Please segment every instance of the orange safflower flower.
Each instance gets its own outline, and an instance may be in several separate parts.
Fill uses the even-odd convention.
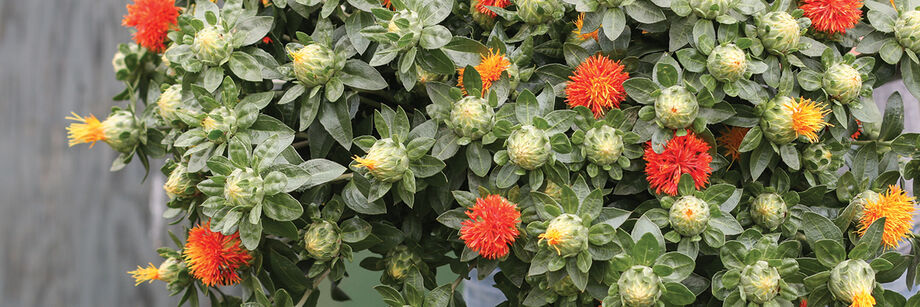
[[[591,39],[598,40],[598,36],[599,30],[597,29],[591,32],[582,34],[582,31],[584,23],[585,13],[581,13],[578,17],[574,22],[576,28],[571,32],[581,41],[585,41]]]
[[[487,259],[498,259],[508,254],[510,250],[509,245],[513,243],[519,234],[518,226],[521,215],[515,204],[498,195],[490,195],[484,198],[477,198],[475,206],[465,212],[469,219],[461,222],[460,237],[470,249],[477,252]]]
[[[493,6],[495,7],[504,8],[511,4],[509,0],[476,0],[476,4],[475,6],[478,12],[482,14],[487,15],[493,18],[498,15],[487,7],[489,6]]]
[[[720,136],[716,139],[719,144],[719,146],[723,148],[723,154],[729,157],[734,161],[740,159],[740,150],[739,152],[740,145],[750,128],[738,127],[731,126],[723,129]]]
[[[826,104],[822,103],[817,103],[809,99],[800,98],[797,102],[793,100],[784,104],[783,107],[791,111],[792,127],[797,136],[805,136],[810,142],[814,143],[818,141],[818,137],[817,132],[829,124],[824,121],[824,117],[832,111],[826,108]]]
[[[588,58],[577,67],[566,86],[566,97],[569,107],[584,106],[590,109],[596,118],[601,118],[610,108],[619,108],[620,103],[626,99],[626,93],[622,83],[630,77],[628,73],[624,71],[624,67],[617,62],[599,54]]]
[[[122,25],[128,27],[134,27],[136,31],[133,36],[135,41],[140,45],[154,52],[159,53],[164,51],[168,32],[177,26],[177,19],[179,15],[179,8],[175,6],[173,0],[135,0],[133,4],[127,4],[128,14],[123,17]]]
[[[238,232],[228,236],[210,230],[210,222],[203,225],[198,225],[190,230],[184,252],[184,257],[192,276],[198,279],[207,286],[223,286],[239,283],[241,279],[237,272],[240,268],[248,265],[253,258],[248,251],[241,247],[241,241]]]
[[[712,170],[710,166],[712,159],[708,152],[710,146],[704,141],[689,131],[686,135],[673,137],[665,146],[663,152],[657,154],[649,144],[645,151],[644,156],[646,163],[645,171],[647,175],[647,180],[656,193],[664,193],[672,196],[677,195],[680,178],[683,174],[690,174],[693,179],[698,190],[707,184]]]
[[[474,67],[479,74],[482,82],[482,93],[486,93],[493,83],[499,79],[501,75],[511,64],[509,60],[502,54],[490,49],[489,54],[481,55],[481,62]],[[463,84],[463,76],[465,68],[458,68],[458,84],[465,96],[467,92]]]
[[[860,235],[864,234],[871,224],[881,217],[885,217],[884,231],[882,239],[883,244],[886,248],[893,249],[898,247],[901,241],[910,236],[913,223],[913,216],[916,210],[914,198],[909,196],[898,186],[891,185],[888,189],[887,193],[881,193],[877,201],[868,201],[863,210],[863,214],[859,222],[859,227],[858,231]]]
[[[804,16],[810,19],[815,30],[831,34],[839,33],[843,33],[850,29],[854,28],[861,18],[863,2],[859,0],[803,0],[803,4],[799,7],[804,11]]]

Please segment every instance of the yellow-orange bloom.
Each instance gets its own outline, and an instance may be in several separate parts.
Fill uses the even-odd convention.
[[[67,127],[69,142],[69,146],[85,143],[90,143],[90,149],[94,145],[96,141],[105,141],[106,139],[104,125],[95,116],[91,115],[87,117],[82,117],[72,112],[72,116],[65,117],[66,119],[76,121],[75,123],[71,123],[69,127]]]
[[[809,99],[801,98],[797,101],[791,100],[782,106],[791,112],[792,122],[792,127],[797,136],[805,136],[810,142],[814,143],[818,141],[818,137],[817,132],[829,125],[823,118],[832,111],[826,108],[826,104],[813,101]]]
[[[539,241],[546,240],[547,244],[552,247],[556,249],[557,253],[562,254],[559,248],[557,245],[561,243],[565,236],[569,235],[562,230],[554,228],[550,228],[544,233],[538,235]]]
[[[598,40],[598,34],[599,30],[597,28],[592,32],[586,33],[582,33],[584,23],[585,13],[581,13],[578,17],[574,22],[576,28],[572,31],[575,36],[581,41],[585,41],[591,39]]]
[[[474,67],[479,74],[482,82],[482,93],[486,93],[493,83],[500,78],[502,73],[509,68],[511,64],[509,60],[502,54],[490,49],[489,54],[481,55],[481,62]],[[458,84],[465,95],[468,94],[463,84],[464,67],[459,69]]]
[[[136,286],[148,280],[151,284],[155,280],[159,280],[159,269],[149,262],[149,266],[145,268],[140,266],[136,270],[127,272],[127,273],[132,275],[135,280],[135,286]]]
[[[882,239],[883,245],[887,248],[897,248],[902,240],[911,235],[911,231],[913,224],[913,216],[916,210],[914,198],[909,196],[898,186],[891,185],[886,193],[881,193],[877,201],[869,200],[866,204],[861,218],[858,231],[860,235],[863,235],[871,224],[881,217],[885,217],[884,231]]]
[[[623,84],[629,77],[629,73],[625,71],[623,65],[604,56],[597,54],[586,59],[576,68],[566,86],[566,99],[569,107],[584,106],[591,110],[596,118],[601,118],[610,108],[619,108],[621,102],[626,99],[626,93]]]
[[[876,302],[874,298],[868,290],[862,290],[855,293],[852,299],[852,303],[851,303],[850,307],[870,307],[875,306]]]
[[[739,152],[740,145],[749,129],[749,128],[731,126],[722,130],[721,134],[717,139],[718,144],[723,150],[723,154],[729,157],[734,161],[740,159],[740,150]]]
[[[379,162],[380,161],[359,157],[361,156],[353,155],[353,160],[358,163],[358,167],[364,167],[368,169],[369,170],[374,170]]]

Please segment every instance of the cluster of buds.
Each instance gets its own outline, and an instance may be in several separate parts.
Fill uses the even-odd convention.
[[[726,14],[737,5],[741,1],[735,0],[690,0],[689,5],[692,11],[698,16],[702,18],[713,19]]]
[[[312,257],[320,261],[327,261],[332,259],[338,255],[341,248],[343,236],[337,225],[329,221],[321,220],[313,223],[308,227],[304,235],[304,248]]]
[[[655,306],[662,294],[661,283],[659,278],[650,267],[639,265],[634,265],[621,274],[616,284],[623,305],[633,307],[646,307]]]
[[[751,204],[750,213],[753,220],[756,224],[770,231],[774,230],[781,225],[786,218],[788,210],[785,202],[781,196],[775,193],[763,193],[756,197]]]
[[[593,128],[585,132],[584,143],[583,141],[584,151],[589,161],[599,166],[607,167],[617,162],[624,149],[624,143],[620,132],[610,126],[605,125]]]
[[[237,114],[233,109],[223,106],[211,110],[201,121],[201,127],[211,140],[217,142],[222,142],[226,141],[227,137],[234,134],[236,131]]]
[[[163,120],[165,122],[170,125],[181,124],[181,119],[179,113],[182,106],[182,86],[179,84],[175,84],[170,86],[165,90],[161,94],[156,102],[157,108],[157,112]]]
[[[862,260],[851,259],[843,261],[837,265],[831,270],[828,282],[828,287],[835,298],[840,301],[857,306],[869,306],[874,305],[875,301],[871,294],[872,291],[875,286],[875,272],[868,263]],[[871,302],[871,304],[856,304],[867,301]]]
[[[402,280],[406,278],[412,268],[415,268],[418,263],[422,261],[420,257],[403,245],[399,245],[387,254],[385,258],[385,270],[389,276],[396,280]]]
[[[797,50],[800,42],[802,30],[797,21],[793,16],[784,11],[770,12],[760,17],[757,23],[757,31],[764,48],[769,52],[774,54],[781,55]]]
[[[233,170],[226,178],[224,189],[224,197],[232,206],[240,206],[246,208],[252,207],[262,202],[265,192],[263,186],[263,180],[256,171],[250,168],[241,169],[239,168]]]
[[[228,61],[233,49],[230,40],[231,36],[218,25],[207,25],[197,32],[194,38],[191,48],[197,59],[206,65],[215,66],[222,65]]]
[[[837,100],[845,104],[850,102],[859,96],[862,86],[862,78],[859,72],[851,65],[843,63],[838,63],[829,67],[825,72],[822,82],[823,88],[828,95]]]
[[[661,126],[671,129],[680,129],[688,127],[696,118],[699,111],[699,106],[695,96],[683,86],[675,85],[662,90],[656,100],[654,106],[655,110],[656,122]]]
[[[779,294],[781,277],[777,269],[770,266],[766,261],[760,260],[753,264],[745,266],[741,273],[740,281],[741,289],[746,297],[747,301],[759,304],[763,304],[771,300]]]
[[[672,204],[669,210],[669,221],[673,229],[678,233],[684,236],[693,236],[701,234],[707,227],[711,216],[709,205],[704,201],[694,196],[687,195],[680,198]]]
[[[358,162],[359,166],[365,168],[377,180],[383,182],[395,182],[400,180],[405,172],[409,169],[409,157],[406,149],[404,145],[389,138],[377,140],[368,151],[367,155],[363,158],[359,157],[355,157],[355,161]]]
[[[296,79],[309,88],[324,84],[332,78],[335,73],[344,67],[345,59],[340,55],[338,55],[331,49],[321,44],[313,43],[305,46],[294,45],[287,50],[287,52],[292,61],[292,70]]]
[[[835,155],[829,146],[824,144],[819,143],[817,144],[813,144],[807,147],[802,153],[805,169],[814,172],[818,172],[835,171],[843,166],[843,158],[839,155]]]
[[[557,255],[565,258],[574,256],[588,248],[588,228],[583,224],[583,220],[578,216],[571,214],[561,214],[550,221],[544,233],[539,235],[540,242],[545,241],[548,246],[557,252]]]
[[[894,36],[901,46],[916,53],[920,53],[920,11],[916,10],[905,12],[904,11],[896,21],[893,28],[894,30]]]
[[[560,19],[564,13],[565,9],[561,0],[516,0],[515,3],[517,7],[517,14],[522,21],[528,24],[536,25],[543,24]]]
[[[188,173],[185,165],[179,162],[170,173],[166,181],[163,186],[163,189],[171,200],[190,197],[195,195],[197,192],[196,186],[199,180],[195,175]]]
[[[745,52],[734,44],[729,43],[715,47],[708,57],[706,65],[709,73],[717,80],[724,82],[734,82],[740,79],[746,71],[749,63]]]
[[[506,146],[509,158],[512,163],[527,170],[533,170],[542,166],[550,160],[552,152],[549,138],[543,130],[530,125],[524,125],[510,135],[506,141]]]
[[[472,140],[476,140],[491,131],[495,114],[493,109],[486,100],[478,97],[471,96],[467,96],[455,103],[450,113],[450,119],[446,125],[453,130],[457,135]]]

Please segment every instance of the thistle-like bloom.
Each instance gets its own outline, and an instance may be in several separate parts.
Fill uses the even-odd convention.
[[[241,268],[248,265],[253,258],[248,251],[242,248],[239,233],[235,233],[231,235],[224,235],[219,232],[210,231],[210,222],[203,225],[198,225],[190,230],[184,250],[184,257],[192,276],[200,280],[205,286],[222,286],[235,284],[240,282],[241,278],[237,272]]]
[[[851,307],[870,307],[874,306],[876,302],[871,293],[875,284],[875,272],[868,263],[862,260],[850,259],[852,260],[846,260],[836,265],[830,272],[830,276],[828,282],[828,287],[833,296],[838,300],[845,303],[849,303]]]
[[[854,28],[861,18],[863,2],[859,0],[804,0],[800,7],[804,12],[804,16],[811,20],[813,28],[818,31],[830,34],[843,33],[850,29]]]
[[[813,143],[818,141],[818,137],[817,132],[829,125],[824,121],[824,117],[832,111],[823,103],[818,103],[809,99],[801,98],[797,102],[791,101],[783,105],[783,108],[788,110],[791,114],[792,129],[794,130],[797,136],[805,136],[809,141]]]
[[[356,167],[361,168],[366,168],[369,173],[377,180],[384,182],[394,182],[400,180],[405,172],[409,169],[409,158],[405,146],[389,138],[376,141],[369,150],[365,157],[354,156],[353,159],[357,163]]]
[[[140,130],[136,119],[132,113],[124,110],[115,110],[104,121],[100,121],[94,116],[82,117],[74,113],[65,119],[76,121],[67,127],[69,142],[69,146],[86,143],[90,143],[90,148],[98,141],[105,142],[118,152],[127,153],[132,151],[139,140],[139,136]]]
[[[723,154],[729,157],[734,161],[739,160],[740,158],[740,150],[739,152],[740,145],[750,128],[738,127],[731,126],[722,130],[721,135],[716,139],[720,146],[723,150]]]
[[[518,225],[521,221],[520,214],[515,204],[498,195],[490,195],[484,198],[477,198],[475,206],[465,212],[469,219],[461,222],[460,237],[470,249],[477,252],[487,259],[498,259],[508,254],[510,250],[509,245],[513,243],[519,234]]]
[[[596,29],[592,32],[586,33],[582,33],[584,23],[585,13],[580,13],[578,17],[574,22],[575,28],[572,32],[575,37],[580,41],[585,41],[591,39],[598,40],[598,34],[600,30]]]
[[[898,186],[891,185],[886,193],[880,194],[877,200],[868,200],[865,205],[859,226],[859,232],[862,236],[871,224],[876,220],[882,217],[886,218],[884,226],[884,231],[882,239],[883,245],[887,248],[897,248],[902,240],[910,236],[913,223],[913,216],[916,210],[914,198],[909,196]]]
[[[676,195],[679,181],[682,174],[690,174],[698,190],[708,183],[711,170],[710,163],[712,159],[708,152],[711,146],[690,132],[685,135],[672,138],[661,153],[657,153],[648,145],[643,156],[646,161],[646,168],[647,180],[657,193],[664,193],[670,195]]]
[[[501,74],[511,66],[511,64],[507,57],[500,53],[490,49],[490,53],[481,55],[481,62],[474,67],[479,74],[482,82],[482,92],[486,93],[493,83],[501,78]],[[463,82],[464,67],[459,69],[458,84],[461,88],[462,91],[466,96],[467,92],[464,87]],[[487,95],[481,95],[484,97]]]
[[[136,270],[132,271],[128,271],[127,273],[132,275],[135,280],[135,286],[139,285],[144,282],[149,282],[151,283],[155,280],[159,280],[159,269],[151,263],[148,263],[148,267],[145,268],[139,265]]]
[[[545,232],[538,235],[539,240],[538,243],[545,241],[548,247],[553,248],[559,256],[566,258],[574,256],[583,251],[588,250],[588,228],[583,225],[583,220],[578,216],[571,214],[561,214],[550,221]]]
[[[566,87],[567,102],[570,107],[584,106],[590,109],[597,119],[601,117],[611,108],[619,108],[620,103],[627,97],[622,83],[629,78],[629,74],[620,63],[599,54],[588,58],[577,67]]]
[[[388,9],[393,10],[393,8],[390,0],[380,0],[382,6],[386,7]]]
[[[133,4],[127,4],[128,14],[123,17],[122,25],[126,27],[134,27],[136,31],[133,36],[135,41],[140,45],[154,52],[160,53],[165,50],[165,46],[164,42],[167,38],[167,33],[172,29],[176,27],[179,14],[179,8],[174,5],[175,0],[135,0]]]
[[[97,141],[102,141],[106,140],[105,130],[103,125],[93,114],[86,117],[82,117],[72,112],[72,116],[66,117],[66,119],[76,121],[78,123],[71,123],[69,127],[67,127],[69,142],[69,146],[85,143],[90,143],[90,148],[92,148]]]
[[[510,5],[510,0],[473,0],[477,3],[475,6],[479,13],[489,16],[493,18],[497,16],[497,14],[490,10],[487,6],[492,6],[501,8],[505,8],[506,6]],[[388,2],[390,0],[384,0]]]

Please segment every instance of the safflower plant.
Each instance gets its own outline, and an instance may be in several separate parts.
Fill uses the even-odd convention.
[[[884,97],[884,113],[872,99],[873,90],[899,74],[911,94],[920,97],[920,3],[915,0],[442,0],[131,0],[122,23],[132,31],[133,42],[119,45],[112,62],[116,79],[126,84],[109,116],[101,120],[80,109],[69,117],[68,145],[104,143],[118,153],[112,171],[126,166],[136,157],[146,169],[162,159],[163,189],[169,198],[163,218],[186,229],[171,236],[174,246],[157,249],[162,261],[149,260],[127,273],[137,284],[161,282],[182,305],[315,306],[322,291],[339,301],[360,290],[339,287],[359,269],[380,273],[374,289],[388,306],[463,306],[462,281],[492,275],[508,306],[680,306],[684,305],[815,306],[916,305],[920,296],[908,298],[883,286],[902,277],[911,289],[920,277],[920,241],[913,231],[916,201],[909,191],[920,191],[920,134],[905,132],[902,94]]]

